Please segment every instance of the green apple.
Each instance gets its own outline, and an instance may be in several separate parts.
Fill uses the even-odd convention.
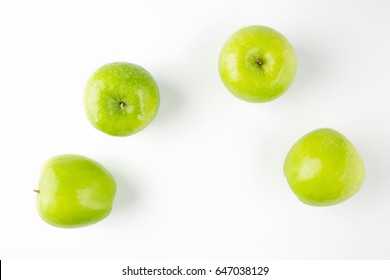
[[[116,184],[111,174],[101,165],[96,161],[80,155],[69,154],[55,156],[46,161],[42,169],[39,185],[37,191],[37,206],[38,212],[44,221],[54,226],[68,228],[72,228],[85,226],[96,223],[108,216],[111,211],[116,191]]]
[[[354,195],[362,187],[365,177],[365,166],[355,147],[342,134],[332,129],[324,128],[310,132],[297,141],[288,153],[284,163],[284,173],[292,190],[301,201],[309,205],[318,206],[324,206],[333,205],[344,201]]]
[[[227,41],[220,52],[219,61],[219,70],[220,76],[225,86],[236,96],[241,99],[251,102],[266,102],[275,99],[281,95],[289,88],[295,77],[297,64],[295,54],[293,48],[284,36],[275,30],[271,28],[263,26],[249,26],[236,31]]]
[[[146,127],[155,117],[158,111],[160,99],[158,87],[156,82],[149,72],[137,65],[123,62],[117,62],[104,65],[95,72],[93,74],[88,81],[85,89],[84,98],[84,106],[87,117],[93,126],[102,131],[110,135],[117,136],[127,136],[138,132]]]

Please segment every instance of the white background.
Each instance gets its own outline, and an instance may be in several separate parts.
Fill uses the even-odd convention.
[[[0,205],[0,257],[11,259],[59,258],[80,259],[390,259],[390,85],[390,36],[390,1],[302,1],[209,1],[173,1],[8,1],[0,0],[0,116],[1,134],[0,157],[1,182]],[[111,216],[96,225],[72,230],[55,228],[42,221],[36,211],[33,189],[37,187],[41,166],[48,157],[63,153],[77,153],[93,158],[105,166],[116,178],[118,188]],[[287,185],[282,168],[285,155],[296,140],[309,131],[322,127],[331,127],[341,132],[356,146],[366,164],[367,176],[364,186],[353,198],[336,206],[320,208],[307,206],[298,201]],[[219,77],[217,66],[219,51],[228,37],[240,27],[256,24],[270,26],[284,34],[296,50],[299,70],[292,86],[281,98],[269,103],[253,104],[238,100],[225,89]],[[141,65],[153,74],[160,87],[161,105],[158,115],[151,125],[138,134],[123,138],[108,136],[93,128],[85,117],[82,100],[85,82],[100,65],[114,61],[127,61]]]

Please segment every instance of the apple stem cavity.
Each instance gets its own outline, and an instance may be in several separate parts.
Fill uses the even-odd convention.
[[[121,109],[124,110],[126,105],[122,100],[119,104]]]
[[[256,59],[256,63],[260,66],[263,64],[263,60],[261,58],[257,57]]]
[[[37,193],[40,193],[40,190],[36,189],[32,190]]]

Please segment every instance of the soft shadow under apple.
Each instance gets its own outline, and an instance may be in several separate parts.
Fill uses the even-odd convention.
[[[160,95],[160,105],[159,110],[154,122],[163,122],[167,121],[169,122],[174,120],[178,115],[182,109],[183,105],[182,97],[178,89],[173,86],[172,84],[162,77],[159,77],[157,74],[156,78],[159,89]]]
[[[128,178],[132,176],[128,174],[122,174],[116,170],[113,174],[115,178],[117,189],[116,195],[114,200],[113,209],[111,215],[121,211],[128,211],[134,204],[138,199],[138,194],[135,189],[136,183],[130,182]]]

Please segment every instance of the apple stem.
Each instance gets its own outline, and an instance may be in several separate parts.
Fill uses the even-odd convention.
[[[119,103],[121,109],[124,110],[126,104],[122,101]]]
[[[37,193],[40,193],[40,190],[36,189],[32,190]]]
[[[256,63],[260,66],[264,63],[263,62],[261,58],[257,57],[256,59]]]

